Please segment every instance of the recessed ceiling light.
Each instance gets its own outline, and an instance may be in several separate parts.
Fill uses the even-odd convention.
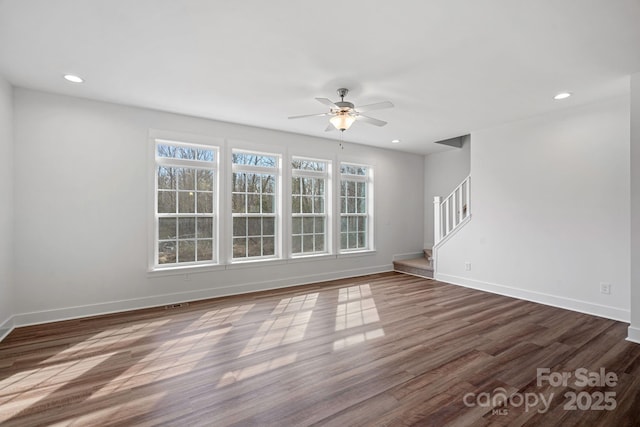
[[[567,92],[561,92],[563,93],[559,93],[556,95],[554,97],[555,100],[560,100],[565,99],[571,96],[571,93]]]
[[[74,75],[70,74],[66,74],[65,76],[64,74],[64,79],[65,79],[70,82],[75,83],[83,83],[84,81],[81,77]]]
[[[400,143],[400,140],[398,139],[393,139],[395,140],[390,141],[395,144]]]

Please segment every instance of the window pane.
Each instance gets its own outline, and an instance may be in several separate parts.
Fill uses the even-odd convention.
[[[321,217],[322,218],[315,218],[315,233],[324,233],[324,224],[325,218]]]
[[[273,237],[266,237],[264,238],[263,239],[263,255],[266,256],[271,256],[275,254],[275,250],[274,239]]]
[[[202,191],[213,191],[213,171],[209,170],[197,170],[197,190]]]
[[[301,212],[304,213],[313,213],[313,198],[309,196],[302,196],[301,199]]]
[[[256,218],[251,217],[247,219],[248,223],[248,235],[251,236],[260,236],[261,234],[261,218],[258,217]]]
[[[313,252],[314,248],[313,247],[313,236],[303,236],[303,252]]]
[[[262,212],[265,213],[274,213],[274,196],[270,195],[263,195],[262,198]]]
[[[315,197],[314,200],[314,213],[324,213],[324,199],[321,197]]]
[[[179,240],[178,243],[178,262],[191,262],[195,261],[195,240],[189,240],[185,241]]]
[[[173,191],[158,191],[158,208],[157,213],[176,213],[176,193]]]
[[[302,218],[298,217],[294,217],[293,219],[292,217],[292,233],[295,234],[301,234],[302,232]]]
[[[197,236],[199,239],[204,238],[211,238],[213,235],[213,218],[196,218],[197,228]]]
[[[233,257],[235,258],[239,258],[246,257],[246,238],[234,238],[233,241]]]
[[[197,261],[213,260],[213,244],[212,240],[197,240]]]
[[[348,233],[348,248],[350,249],[357,248],[357,233]]]
[[[187,168],[177,168],[176,170],[178,178],[178,189],[183,190],[195,190],[195,177],[196,173],[195,169]]]
[[[158,246],[158,264],[175,263],[176,261],[176,244],[175,240],[170,242],[160,242]]]
[[[367,219],[363,217],[360,217],[358,221],[358,226],[357,230],[361,232],[365,232],[366,231],[366,227]]]
[[[233,194],[232,199],[232,212],[235,213],[246,213],[246,195],[244,194]]]
[[[261,238],[259,237],[248,238],[248,256],[250,257],[254,257],[261,256],[262,254],[261,242]]]
[[[235,192],[242,192],[246,191],[246,177],[244,173],[233,173],[232,180],[232,191]]]
[[[348,240],[347,233],[341,233],[341,249],[347,249],[348,247],[347,242],[348,244],[347,238]]]
[[[215,159],[215,151],[213,150],[202,149],[198,149],[197,148],[196,153],[197,160],[204,161],[209,161],[213,162]]]
[[[358,247],[360,248],[364,248],[367,246],[366,241],[366,233],[361,233],[363,232],[359,233],[358,234]]]
[[[347,184],[347,196],[352,197],[356,195],[356,191],[355,187],[356,183],[353,181],[348,181]]]
[[[293,236],[292,239],[292,252],[295,253],[300,253],[301,251],[301,247],[302,237],[300,236]]]
[[[348,231],[351,232],[356,231],[357,229],[357,224],[358,218],[356,217],[348,217]]]
[[[293,196],[292,199],[292,213],[301,213],[301,197],[299,196]]]
[[[265,167],[277,167],[277,161],[275,156],[261,155],[259,154],[247,153],[235,151],[232,155],[232,161],[234,164],[245,165],[249,165]]]
[[[260,195],[256,194],[248,194],[247,197],[247,212],[250,213],[260,213]]]
[[[178,194],[178,203],[179,213],[195,213],[195,192],[181,191]]]
[[[366,197],[366,183],[362,182],[358,182],[357,185],[357,197]]]
[[[259,193],[261,190],[261,176],[257,174],[249,173],[247,173],[246,176],[247,189],[246,191],[250,193]]]
[[[349,231],[347,229],[348,222],[347,217],[342,217],[341,220],[341,232],[345,232]]]
[[[197,213],[213,213],[213,193],[207,193],[197,192]]]
[[[190,239],[195,238],[195,218],[178,218],[178,239]]]
[[[263,193],[274,194],[275,192],[275,177],[272,175],[262,175],[262,191]]]
[[[275,234],[274,232],[275,230],[275,218],[271,217],[272,218],[263,218],[262,221],[263,228],[262,231],[263,235],[267,236],[271,236]]]
[[[307,234],[309,233],[313,233],[314,219],[313,217],[304,217],[303,220],[303,233]]]
[[[301,188],[301,179],[297,177],[293,177],[295,178],[292,178],[292,193],[293,195],[300,194]]]
[[[296,159],[292,161],[292,168],[301,170],[320,171],[326,171],[326,162],[319,161],[315,161],[300,159]]]
[[[320,234],[319,234],[315,236],[315,251],[320,252],[321,252],[325,251],[324,242],[324,235]]]
[[[348,197],[350,198],[347,198],[347,213],[354,213],[356,212],[355,205],[355,201],[356,199],[352,197]]]
[[[159,230],[158,239],[161,240],[175,239],[177,235],[176,231],[177,223],[176,218],[159,218]]]
[[[176,185],[175,172],[173,168],[159,166],[157,172],[158,189],[176,189]]]
[[[366,213],[366,199],[362,198],[357,198],[357,212],[360,213]]]
[[[188,159],[195,160],[195,150],[191,148],[178,145],[162,144],[157,144],[157,153],[158,157],[174,158],[183,159]]]
[[[246,218],[244,217],[236,217],[238,218],[233,218],[233,235],[236,236],[245,236],[247,235],[246,230]]]

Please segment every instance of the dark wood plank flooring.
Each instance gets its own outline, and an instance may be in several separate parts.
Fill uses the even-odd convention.
[[[625,341],[627,324],[487,293],[398,273],[387,273],[293,288],[191,303],[188,307],[172,309],[157,308],[15,329],[0,345],[0,426],[66,425],[287,426],[310,425],[344,426],[359,425],[473,425],[578,425],[611,426],[640,425],[640,345]],[[576,385],[575,370],[614,372],[618,379],[616,386]],[[566,385],[537,384],[537,368],[573,375]],[[614,393],[614,410],[591,410],[592,405],[604,392]],[[567,392],[582,393],[581,409],[567,410]],[[497,398],[501,392],[509,397],[505,404],[485,405],[484,397]],[[521,399],[546,398],[550,403],[526,408]]]

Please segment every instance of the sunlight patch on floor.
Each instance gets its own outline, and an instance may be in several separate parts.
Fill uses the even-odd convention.
[[[260,374],[268,372],[295,362],[297,358],[297,352],[293,352],[293,353],[272,359],[267,361],[243,368],[227,372],[222,376],[216,388],[224,387],[234,383],[240,381],[253,377]]]

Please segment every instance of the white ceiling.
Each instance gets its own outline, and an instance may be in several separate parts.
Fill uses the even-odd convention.
[[[368,115],[390,122],[383,129],[357,121],[344,135],[344,140],[425,154],[446,148],[432,142],[491,126],[628,92],[629,75],[640,70],[640,0],[440,0],[350,1],[253,0],[0,0],[0,73],[13,85],[335,139],[339,132],[325,133],[327,117],[287,120],[290,115],[326,112],[327,108],[312,98],[326,97],[337,101],[336,88],[345,86],[351,90],[347,99],[359,105],[389,100],[395,104],[395,109],[372,111]],[[61,79],[64,73],[77,73],[87,81],[76,86]],[[564,101],[553,101],[552,96],[561,91],[571,91],[575,95]],[[400,144],[391,145],[391,139],[402,139]]]

